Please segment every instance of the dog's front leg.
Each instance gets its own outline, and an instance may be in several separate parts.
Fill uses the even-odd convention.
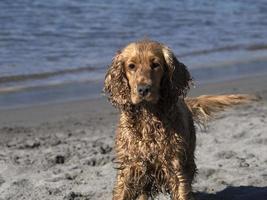
[[[113,190],[113,196],[112,200],[134,200],[137,198],[137,194],[138,194],[134,187],[129,187],[131,184],[132,178],[130,173],[128,173],[128,170],[120,170],[117,175],[116,185],[115,186]]]
[[[126,178],[120,174],[117,175],[117,180],[115,186],[113,190],[113,196],[112,200],[130,200],[134,199],[134,196],[131,191],[130,192],[126,185],[125,181],[128,181],[124,179]]]
[[[172,200],[193,200],[191,182],[192,184],[192,178],[187,172],[186,174],[186,170],[183,169],[179,167],[180,168],[177,168],[173,171],[175,175],[169,178],[169,187],[171,194]]]
[[[146,194],[142,194],[136,199],[139,200],[148,200],[149,198],[150,197]]]
[[[172,178],[170,181],[170,189],[172,200],[193,200],[191,189],[191,185],[189,181],[187,181],[187,179],[185,175],[181,173],[181,174],[178,175],[178,178],[177,176]]]

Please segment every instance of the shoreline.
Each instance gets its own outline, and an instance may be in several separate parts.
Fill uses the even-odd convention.
[[[25,105],[14,107],[6,107],[0,106],[0,119],[1,125],[6,124],[18,122],[20,124],[36,124],[33,122],[40,122],[48,120],[49,121],[60,120],[62,117],[72,115],[76,116],[75,112],[81,114],[94,112],[98,114],[104,115],[107,110],[112,110],[117,113],[117,110],[111,106],[106,97],[98,95],[100,96],[89,97],[80,99],[72,100],[68,100],[56,102],[49,102],[29,105]],[[201,84],[196,82],[194,87],[190,89],[188,96],[195,96],[211,94],[241,93],[255,94],[260,96],[264,99],[267,99],[267,88],[265,87],[267,80],[267,75],[259,75],[257,76],[246,77],[234,80],[212,83]],[[32,115],[28,115],[25,119],[24,115],[29,112]]]
[[[88,83],[86,82],[67,84],[62,85],[53,87],[39,88],[38,90],[4,93],[0,93],[0,111],[9,109],[13,109],[40,106],[59,104],[65,104],[69,103],[91,101],[91,100],[105,98],[102,92],[103,86],[103,82],[102,81],[98,82],[92,82]],[[198,81],[198,79],[194,79],[194,86],[191,87],[189,94],[193,96],[204,93],[208,94],[211,89],[213,93],[240,92],[250,92],[257,93],[257,90],[264,90],[264,82],[267,76],[267,72],[262,74],[255,74],[248,76],[242,76],[234,79],[231,77],[222,81],[219,77],[217,81],[213,79],[205,82]],[[249,85],[244,86],[243,84],[247,84],[249,81]]]

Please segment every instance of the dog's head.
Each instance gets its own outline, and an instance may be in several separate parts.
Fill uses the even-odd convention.
[[[131,43],[121,50],[117,54],[113,59],[113,61],[106,75],[104,88],[105,92],[109,94],[109,98],[114,105],[120,107],[120,105],[133,104],[135,105],[144,102],[153,104],[157,104],[160,100],[163,101],[167,98],[177,99],[178,96],[185,95],[191,81],[191,77],[185,65],[179,62],[170,49],[164,45],[153,41],[144,40],[142,41]]]

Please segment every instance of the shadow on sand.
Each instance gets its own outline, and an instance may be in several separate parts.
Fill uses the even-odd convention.
[[[221,191],[216,193],[217,194],[201,193],[196,193],[196,199],[199,200],[267,200],[267,187],[260,187],[248,186],[244,186],[234,187],[230,186]]]

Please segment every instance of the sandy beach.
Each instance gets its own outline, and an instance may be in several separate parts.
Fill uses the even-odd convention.
[[[261,100],[231,108],[219,113],[203,127],[195,125],[197,130],[196,161],[198,172],[193,183],[193,190],[196,200],[267,200],[267,25],[267,0],[247,1],[240,0],[214,1],[209,0],[171,1],[105,1],[93,0],[87,1],[47,0],[21,1],[1,0],[0,5],[0,184],[0,200],[111,200],[116,173],[115,164],[114,140],[119,111],[114,108],[101,93],[107,68],[124,58],[125,62],[148,68],[163,65],[176,65],[175,59],[171,59],[172,54],[182,63],[186,65],[195,82],[188,95],[192,97],[211,94],[253,94]],[[158,58],[158,46],[155,50],[155,57],[145,53],[137,59],[121,55],[126,44],[143,40],[157,41],[171,49],[172,53],[161,45],[163,55]],[[168,71],[170,77],[176,76],[176,70],[168,70],[166,66],[155,74],[146,72],[157,84],[161,81],[158,75]],[[162,200],[171,200],[168,196],[161,195],[151,199]],[[141,58],[149,58],[150,65],[144,66]],[[149,86],[149,81],[141,80],[138,86]],[[184,71],[182,81],[171,80],[180,84],[187,75]],[[135,75],[136,81],[141,76]],[[134,55],[135,50],[128,54]]]
[[[19,108],[0,109],[0,200],[7,200],[23,199],[32,200],[104,200],[111,199],[114,180],[116,171],[112,162],[114,158],[113,144],[114,138],[114,132],[119,112],[110,106],[105,97],[95,99],[43,105],[38,105]],[[197,96],[203,94],[243,93],[256,94],[262,97],[261,101],[227,110],[217,115],[215,119],[210,122],[205,130],[197,129],[197,137],[196,160],[198,168],[198,174],[193,186],[197,199],[232,200],[267,200],[267,90],[266,86],[267,76],[254,76],[226,82],[199,85],[191,90],[190,96]],[[161,196],[156,199],[168,199],[168,197]]]

